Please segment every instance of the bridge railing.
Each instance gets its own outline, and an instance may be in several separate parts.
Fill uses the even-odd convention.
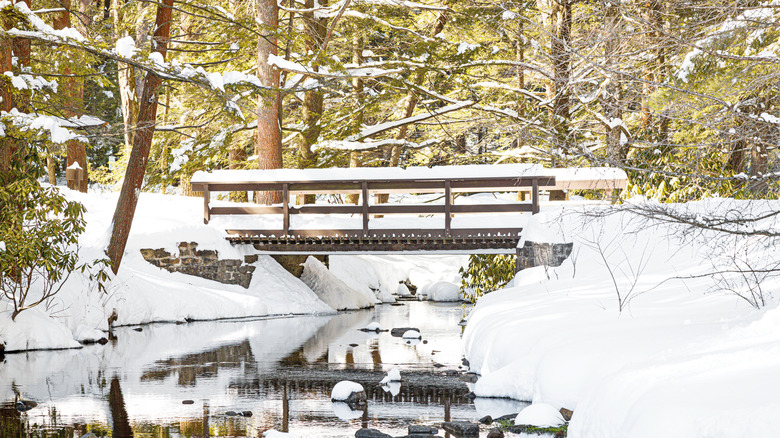
[[[376,175],[365,174],[342,179],[326,178],[302,178],[301,172],[277,170],[270,174],[273,178],[256,171],[224,171],[220,174],[196,173],[192,181],[192,190],[202,192],[204,200],[204,222],[208,223],[214,215],[282,215],[282,229],[239,229],[227,230],[230,234],[241,236],[283,237],[287,236],[308,237],[334,236],[341,237],[362,237],[401,234],[434,237],[452,237],[480,235],[518,235],[522,228],[452,229],[452,215],[481,213],[486,214],[530,212],[534,214],[539,212],[539,187],[555,185],[555,177],[540,175],[505,176],[506,170],[494,165],[497,176],[438,177],[419,178],[420,172],[408,172],[416,177],[410,178],[398,177],[382,179],[381,171]],[[418,215],[444,215],[444,227],[440,229],[377,229],[369,227],[371,215],[391,215],[395,214]],[[358,229],[292,229],[290,223],[291,216],[306,214],[330,215],[335,214],[359,215],[362,219],[362,227]],[[283,203],[271,206],[255,205],[211,206],[211,193],[231,191],[281,191]],[[530,191],[530,202],[516,202],[473,204],[454,204],[455,193],[493,192]],[[382,193],[442,193],[444,204],[378,204],[370,202],[371,196]],[[307,194],[361,194],[359,204],[320,204],[290,205],[290,196]],[[349,175],[352,169],[342,169],[344,175]]]

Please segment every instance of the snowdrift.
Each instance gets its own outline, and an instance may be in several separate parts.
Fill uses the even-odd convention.
[[[108,285],[107,294],[100,293],[84,274],[74,272],[46,310],[43,306],[23,312],[14,323],[10,320],[11,308],[9,302],[0,302],[0,343],[5,342],[7,351],[38,349],[70,348],[80,346],[74,339],[74,332],[90,329],[107,330],[109,315],[116,314],[115,325],[122,325],[290,314],[315,314],[336,312],[301,281],[289,273],[269,256],[260,256],[256,262],[252,281],[248,289],[160,269],[145,261],[139,250],[146,248],[162,248],[174,255],[178,254],[178,242],[197,241],[200,249],[217,250],[220,258],[242,259],[250,251],[228,244],[223,229],[202,224],[202,199],[144,193],[140,197],[121,268]],[[79,255],[82,262],[103,258],[110,231],[110,225],[118,194],[86,194],[62,189],[66,196],[85,205],[87,229],[80,239]]]
[[[738,272],[708,275],[716,267],[724,267],[738,254],[747,254],[752,261],[780,259],[776,248],[744,237],[720,238],[707,233],[685,234],[682,227],[641,218],[620,207],[607,207],[597,212],[610,214],[593,217],[593,211],[578,207],[536,214],[526,228],[525,240],[575,242],[572,256],[559,268],[538,267],[519,272],[512,287],[483,296],[469,316],[462,346],[473,370],[483,375],[473,389],[481,397],[505,397],[574,410],[567,436],[596,438],[780,436],[780,418],[768,413],[780,408],[780,375],[780,310],[777,306],[777,278],[762,278],[761,287],[768,304],[757,310],[733,292],[748,293],[757,289]],[[739,201],[708,201],[677,207],[702,211],[755,208]],[[776,201],[764,207],[776,211],[780,206]]]

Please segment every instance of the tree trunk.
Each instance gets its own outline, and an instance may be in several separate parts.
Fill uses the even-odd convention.
[[[603,36],[604,46],[604,65],[607,70],[615,70],[615,66],[618,55],[618,50],[620,42],[619,13],[619,0],[607,0],[604,6]],[[621,104],[622,96],[619,78],[613,76],[599,99],[606,119],[610,121],[623,118]],[[620,127],[612,128],[605,126],[605,140],[609,160],[615,164],[621,163],[627,158],[627,147],[621,144],[621,135],[622,131]]]
[[[81,79],[66,76],[60,80],[60,88],[65,99],[65,103],[63,111],[63,115],[67,118],[81,115],[83,112],[83,84]],[[88,186],[88,168],[86,148],[86,144],[75,140],[71,140],[67,142],[67,166],[69,167],[77,162],[83,171],[83,176],[77,187],[74,181],[68,181],[68,188],[80,191],[86,194]],[[58,30],[70,27],[71,23],[70,11],[71,7],[71,0],[60,0],[62,5],[65,10],[57,14],[54,19],[54,29]],[[64,71],[65,75],[71,74],[70,69],[66,67]]]
[[[129,153],[134,144],[135,134],[135,128],[138,122],[139,106],[138,96],[139,91],[136,86],[136,73],[134,68],[124,63],[117,63],[117,77],[122,109],[124,128],[125,153]],[[111,14],[117,38],[120,38],[131,35],[125,22],[125,13],[124,8],[132,7],[124,2],[115,1],[111,7]],[[136,34],[135,38],[137,47],[144,42],[149,31],[148,23],[142,22],[136,30]]]
[[[353,121],[355,132],[359,132],[364,122],[364,111],[363,107],[364,103],[363,95],[364,89],[364,80],[355,76],[352,81],[354,99],[356,112]],[[364,40],[357,35],[353,36],[353,53],[352,62],[356,65],[362,65],[363,61],[363,57],[362,53],[364,46]],[[362,166],[362,153],[353,149],[350,153],[349,168],[356,168]],[[358,205],[360,196],[359,194],[348,194],[346,197],[346,203]]]
[[[155,127],[157,106],[156,91],[162,82],[162,78],[149,72],[144,81],[144,94],[141,101],[137,131],[128,164],[123,185],[119,197],[112,223],[112,233],[107,253],[112,263],[113,272],[117,273],[119,269],[129,234],[142,185]],[[157,7],[154,36],[155,48],[165,59],[169,40],[173,4],[174,0],[163,0]]]
[[[322,89],[304,91],[303,112],[304,126],[299,145],[299,168],[310,168],[316,166],[316,156],[311,147],[318,142],[321,131],[320,123],[322,116],[324,101]],[[327,18],[316,18],[314,12],[307,12],[302,14],[304,21],[305,37],[305,52],[310,53],[316,53],[322,49],[327,30]],[[304,195],[302,204],[310,204],[315,202],[315,195]],[[316,6],[314,0],[306,0],[305,9],[312,9]],[[314,71],[319,71],[319,62],[311,66]],[[322,0],[319,5],[327,7],[327,0]]]
[[[247,154],[244,145],[240,145],[232,144],[229,149],[229,169],[244,169],[247,159]],[[246,191],[236,191],[230,192],[229,197],[230,201],[237,202],[248,202],[248,195]]]
[[[281,109],[281,97],[279,91],[272,91],[267,95],[260,98],[258,109],[258,122],[256,148],[259,169],[277,169],[283,167],[282,154],[280,117]],[[263,34],[258,39],[258,77],[262,85],[278,90],[280,77],[279,70],[268,63],[269,55],[277,55],[278,5],[276,0],[257,0],[257,20],[263,27]],[[268,205],[282,202],[282,192],[257,192],[255,201]]]
[[[11,49],[12,45],[10,38],[0,35],[0,111],[8,112],[13,108],[11,80],[3,73],[12,71],[12,60],[13,54]],[[9,183],[9,176],[11,152],[15,145],[13,139],[7,135],[0,137],[0,184],[4,185]],[[2,22],[2,26],[6,30],[11,27],[9,23]]]

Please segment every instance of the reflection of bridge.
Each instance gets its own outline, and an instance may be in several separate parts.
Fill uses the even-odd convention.
[[[470,403],[468,387],[454,375],[446,375],[442,372],[404,371],[403,380],[396,396],[386,392],[378,382],[386,373],[364,370],[348,369],[328,370],[328,367],[311,367],[306,369],[296,368],[279,368],[271,374],[251,379],[236,381],[230,384],[230,391],[242,396],[254,397],[272,392],[276,393],[285,392],[291,396],[295,394],[323,396],[328,399],[334,385],[342,380],[351,380],[359,383],[363,386],[369,400],[389,402],[406,402],[422,404],[449,404],[458,405]]]
[[[192,188],[204,194],[204,219],[207,224],[213,215],[263,215],[261,219],[281,220],[281,227],[264,225],[256,216],[250,221],[239,221],[226,228],[231,242],[253,244],[259,250],[268,253],[330,253],[346,251],[376,252],[442,252],[465,251],[473,253],[514,253],[522,228],[509,222],[509,226],[485,222],[485,216],[509,213],[539,212],[539,187],[555,185],[555,177],[532,174],[539,170],[535,166],[517,165],[496,165],[492,166],[452,166],[433,168],[308,169],[304,170],[288,169],[264,171],[219,171],[208,174],[199,171],[192,178]],[[281,192],[282,205],[268,206],[240,204],[211,205],[211,193],[227,191]],[[531,192],[530,201],[455,204],[456,193],[507,192]],[[370,203],[370,194],[378,200],[391,193],[428,194],[439,195],[440,203],[405,204]],[[301,195],[300,200],[311,194],[352,195],[360,198],[359,204],[290,204],[290,195]],[[304,228],[291,226],[291,218],[317,214],[317,223],[328,223],[331,227]],[[408,215],[402,223],[387,221],[378,227],[370,226],[370,217],[379,218],[385,215]],[[454,214],[481,214],[483,218],[457,227],[452,224]],[[442,226],[431,227],[429,221],[419,219],[432,215],[444,216]]]

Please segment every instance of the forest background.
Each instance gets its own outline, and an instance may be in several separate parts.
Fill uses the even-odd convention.
[[[47,199],[68,217],[79,219],[79,209],[37,181],[47,178],[52,185],[63,178],[66,167],[84,169],[86,176],[76,188],[86,190],[88,181],[107,187],[125,186],[121,200],[140,189],[194,195],[188,183],[194,171],[223,169],[438,165],[482,163],[542,163],[546,166],[611,166],[626,169],[631,182],[626,197],[638,194],[667,203],[715,197],[760,199],[777,198],[777,149],[780,139],[779,1],[569,1],[463,1],[347,0],[332,3],[314,0],[232,0],[216,4],[194,1],[1,0],[0,44],[0,181],[5,205],[1,220],[8,225],[0,242],[21,241],[24,218],[14,217],[15,212],[32,210]],[[751,221],[751,217],[687,217],[675,213],[674,221],[735,232],[724,223]],[[776,237],[776,231],[738,229],[738,233]],[[16,282],[19,254],[4,274]],[[77,220],[59,224],[70,234],[84,225]],[[46,245],[38,245],[29,258],[40,258]],[[248,201],[246,193],[233,193],[232,200]],[[272,197],[251,200],[264,203],[281,201]],[[673,214],[661,208],[651,214],[665,216]],[[12,257],[3,245],[0,257]],[[118,208],[115,220],[128,215]]]

